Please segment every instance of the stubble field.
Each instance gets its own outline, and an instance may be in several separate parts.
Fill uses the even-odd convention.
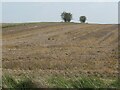
[[[34,79],[36,81],[43,81],[47,78],[54,76],[59,76],[70,77],[68,78],[83,76],[83,75],[88,76],[95,76],[103,78],[110,78],[117,77],[118,73],[118,25],[106,24],[107,25],[93,24],[88,24],[68,23],[28,23],[30,24],[7,25],[3,24],[2,33],[2,62],[3,74],[9,73],[10,74],[16,77],[22,76],[23,75],[27,75]]]

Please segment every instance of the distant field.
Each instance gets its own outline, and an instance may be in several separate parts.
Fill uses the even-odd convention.
[[[118,72],[118,25],[106,24],[107,25],[93,24],[88,24],[66,23],[54,23],[50,22],[52,23],[44,23],[12,24],[3,24],[2,33],[3,37],[2,42],[3,40],[3,47],[2,56],[3,56],[2,60],[3,74],[4,74],[8,73],[16,77],[19,77],[25,74],[26,75],[32,78],[36,81],[39,82],[43,82],[50,77],[57,76],[61,76],[69,78],[73,78],[73,77],[77,78],[84,75],[85,76],[93,76],[107,79],[117,78]]]

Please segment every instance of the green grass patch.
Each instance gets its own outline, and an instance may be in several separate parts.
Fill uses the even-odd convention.
[[[21,79],[17,80],[11,76],[7,75],[5,76],[4,76],[2,80],[3,84],[2,88],[7,88],[7,90],[28,90],[29,87],[29,90],[32,90],[32,88],[36,88],[37,87],[32,81],[32,80],[26,77],[25,77]]]
[[[120,81],[118,80],[105,80],[100,78],[94,77],[82,77],[84,76],[77,78],[68,78],[68,77],[66,78],[61,76],[57,77],[59,76],[55,77],[49,77],[51,78],[47,79],[47,82],[46,82],[48,86],[46,87],[55,88],[77,88],[75,89],[82,88],[89,88],[89,90],[110,90],[111,87],[112,88],[118,88],[116,89],[120,88]],[[2,80],[3,84],[2,88],[3,86],[3,88],[7,88],[7,90],[28,90],[29,87],[29,90],[33,90],[33,88],[39,88],[37,87],[41,88],[37,85],[41,85],[39,84],[41,83],[35,84],[35,82],[33,82],[33,80],[27,77],[23,77],[18,79],[18,78],[16,79],[11,76],[7,75],[7,76],[5,75]],[[107,89],[108,87],[109,89]]]
[[[78,88],[99,88],[106,87],[105,84],[104,82],[103,84],[103,81],[97,78],[93,78],[83,77],[74,81],[72,81],[72,83],[73,87]]]
[[[70,88],[68,87],[73,88],[72,85],[72,83],[68,80],[64,79],[66,78],[60,77],[53,77],[49,79],[48,82],[50,85],[50,87],[61,88]]]
[[[48,80],[51,86],[51,87],[60,88],[97,88],[93,90],[96,90],[98,88],[119,88],[120,84],[120,83],[117,79],[116,81],[114,80],[109,82],[109,79],[107,82],[104,80],[99,78],[93,77],[86,77],[76,78],[72,78],[58,77],[52,77]]]
[[[116,80],[110,84],[110,86],[115,88],[116,87],[120,89],[120,80],[118,80],[120,79]]]

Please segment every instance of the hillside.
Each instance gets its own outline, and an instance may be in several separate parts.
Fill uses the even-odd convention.
[[[9,73],[15,76],[20,76],[23,74],[29,75],[30,76],[36,80],[38,80],[38,78],[47,78],[51,76],[57,76],[62,75],[68,77],[78,77],[81,75],[91,76],[104,77],[117,77],[118,73],[118,25],[106,24],[107,25],[93,24],[87,24],[67,23],[31,23],[27,24],[21,24],[10,26],[11,25],[3,26],[2,34],[3,36],[3,52],[2,50],[3,58],[2,63],[3,69],[3,73]]]

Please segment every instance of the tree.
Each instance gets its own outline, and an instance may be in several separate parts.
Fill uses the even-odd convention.
[[[80,18],[80,22],[83,23],[85,23],[86,19],[87,20],[86,16],[81,16]]]
[[[72,19],[72,14],[71,13],[64,12],[61,14],[61,18],[65,21],[63,22],[70,22]]]

